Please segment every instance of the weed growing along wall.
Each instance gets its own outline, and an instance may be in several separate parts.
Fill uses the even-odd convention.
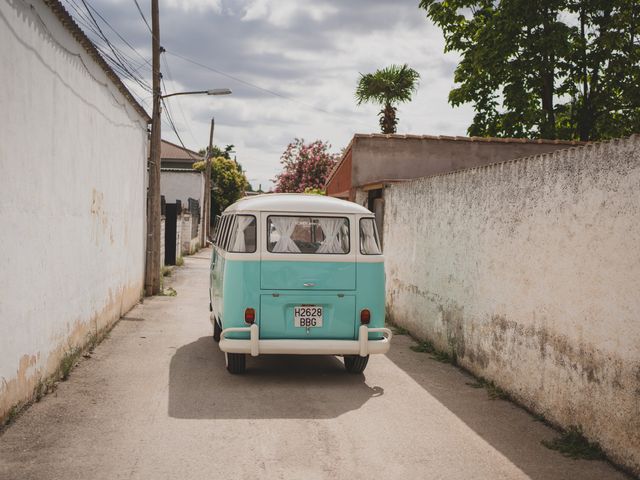
[[[54,12],[56,2],[11,0],[0,2],[0,113],[2,120],[0,131],[0,242],[2,257],[0,272],[0,422],[16,404],[29,400],[40,383],[55,373],[63,360],[114,322],[140,299],[144,274],[145,186],[147,149],[146,118],[134,106]]]
[[[391,320],[458,358],[458,363],[476,374],[494,381],[521,403],[561,426],[581,426],[588,438],[598,441],[613,459],[640,473],[640,135],[627,138],[393,185],[385,191],[385,246],[388,314]]]

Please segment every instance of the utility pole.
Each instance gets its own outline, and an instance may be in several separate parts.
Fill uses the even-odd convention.
[[[147,217],[147,242],[145,276],[145,292],[147,296],[158,294],[160,287],[160,239],[161,219],[160,184],[161,112],[160,107],[161,97],[160,78],[160,44],[159,13],[158,0],[151,0],[152,32],[152,77],[153,101],[150,154],[148,170]]]
[[[212,118],[211,122],[209,143],[205,159],[205,194],[203,200],[203,214],[204,218],[203,227],[203,231],[201,236],[202,240],[202,247],[206,247],[206,242],[210,237],[211,209],[211,163],[213,156],[213,138],[215,123],[215,118]]]

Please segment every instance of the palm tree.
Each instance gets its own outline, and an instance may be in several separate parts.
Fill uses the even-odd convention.
[[[358,105],[367,102],[380,104],[383,108],[379,113],[382,133],[388,134],[395,133],[398,120],[396,116],[396,104],[409,101],[417,90],[418,80],[420,76],[417,71],[406,65],[392,65],[371,74],[362,74],[357,87],[355,94]]]

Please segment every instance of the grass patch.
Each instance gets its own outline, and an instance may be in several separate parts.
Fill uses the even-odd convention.
[[[452,353],[441,351],[436,351],[436,352],[432,354],[432,358],[442,363],[446,363],[454,365],[457,365],[457,358],[455,354],[456,353]]]
[[[179,256],[176,260],[176,266],[183,266],[184,264],[184,258],[181,256]]]
[[[161,289],[161,290],[158,295],[161,296],[177,296],[177,291],[171,287],[167,287],[166,289]]]
[[[172,271],[171,267],[167,266],[163,266],[161,269],[161,273],[162,277],[164,277],[171,276],[172,272]]]
[[[483,378],[479,378],[474,382],[466,382],[466,385],[477,389],[482,388],[486,389],[489,398],[493,400],[498,399],[507,400],[511,400],[510,395],[505,391],[499,387],[492,381],[487,380]]]
[[[406,335],[409,333],[408,330],[402,327],[401,327],[393,325],[390,326],[393,334],[396,335]]]
[[[12,406],[0,423],[0,434],[3,434],[5,428],[10,424],[24,411],[35,402],[39,402],[44,396],[55,391],[59,381],[64,381],[68,379],[72,370],[78,363],[81,355],[88,359],[97,345],[110,336],[110,332],[115,326],[117,322],[114,323],[100,331],[93,331],[87,334],[85,343],[81,346],[71,347],[65,352],[60,362],[56,371],[47,378],[41,378],[34,388],[30,397],[24,401]]]
[[[67,380],[69,376],[71,371],[76,364],[81,352],[81,349],[74,347],[67,351],[64,355],[60,363],[59,370],[59,374],[62,381]]]
[[[20,409],[18,405],[14,405],[9,411],[6,416],[5,421],[5,425],[7,425],[13,422],[17,417],[20,411]]]
[[[45,380],[41,379],[38,383],[35,389],[34,396],[34,401],[38,402],[46,395],[54,391],[56,387],[56,382],[50,378]]]
[[[440,351],[434,346],[432,342],[427,340],[428,341],[423,341],[415,345],[410,346],[410,349],[416,352],[423,353],[427,353],[431,355],[431,358],[442,363],[446,363],[456,365],[457,363],[457,359],[455,353]]]
[[[559,452],[563,455],[575,459],[598,460],[605,459],[605,455],[597,441],[593,443],[584,437],[581,427],[571,427],[559,436],[550,441],[541,440],[541,443],[548,448]]]
[[[479,381],[474,381],[476,382],[466,382],[466,385],[476,389],[484,388],[484,384]]]
[[[414,345],[410,346],[410,349],[416,352],[433,354],[437,351],[436,350],[432,342],[428,341],[424,341]]]

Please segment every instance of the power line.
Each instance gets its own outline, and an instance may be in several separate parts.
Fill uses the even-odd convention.
[[[178,132],[172,117],[166,103],[164,98],[161,97],[161,101],[165,111],[167,119],[180,144],[189,156],[194,162],[201,161],[201,159],[194,158],[193,156],[185,145],[179,133]]]
[[[205,69],[209,70],[248,86],[264,92],[291,102],[296,103],[311,109],[336,118],[345,119],[346,117],[338,113],[328,111],[324,109],[289,96],[262,87],[210,66],[201,63],[185,56],[173,52],[165,51],[168,53],[183,60]],[[359,123],[364,126],[365,124],[369,128],[369,123],[357,120],[354,122]],[[353,118],[348,121],[353,122]]]
[[[186,128],[194,142],[197,143],[197,139],[195,137],[184,112],[180,99],[176,97],[175,101],[176,101]],[[175,92],[176,89],[176,84],[172,76],[168,61],[167,62],[166,56],[162,55],[160,60],[164,62],[168,79],[171,83]],[[166,92],[166,86],[165,89]]]
[[[137,0],[134,0],[134,2],[140,15],[141,16],[149,31],[152,35],[153,37],[153,32],[145,16],[144,15],[142,10]]]
[[[102,29],[100,25],[92,13],[92,11],[128,46],[146,63],[150,63],[144,57],[137,52],[126,39],[125,40],[98,11],[85,0],[80,0],[84,6],[84,11],[75,0],[67,0],[67,4],[76,12],[76,20],[96,35],[97,39],[94,39],[94,44],[108,63],[122,76],[128,78],[136,83],[146,91],[150,92],[151,88],[136,72],[145,65],[135,64],[131,57],[113,45]],[[103,47],[98,46],[101,40]],[[105,46],[111,53],[107,53]]]
[[[197,61],[176,53],[167,51],[166,53],[168,53],[200,67],[214,72],[231,79],[235,81],[280,98],[303,105],[309,108],[331,115],[336,115],[336,114],[310,104],[301,101],[294,98],[262,87],[212,67],[201,63]]]
[[[123,43],[130,48],[132,52],[136,54],[146,65],[150,67],[151,65],[150,61],[147,59],[120,34],[110,23],[94,6],[89,3],[89,5],[95,14],[108,26],[110,30],[114,32]],[[66,0],[69,5],[73,4],[78,8],[74,8],[78,13],[82,15],[81,9],[75,0]],[[96,34],[97,33],[94,28],[93,30]],[[86,14],[84,19],[87,20]],[[143,67],[137,67],[138,69]]]

